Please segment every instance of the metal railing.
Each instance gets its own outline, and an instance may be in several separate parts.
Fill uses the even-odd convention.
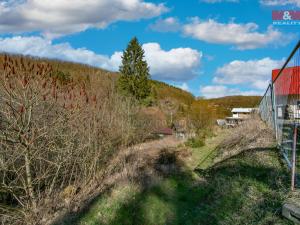
[[[272,79],[264,95],[261,100],[259,107],[259,111],[261,118],[273,128],[275,132],[277,143],[289,168],[291,169],[292,177],[292,189],[294,189],[297,179],[297,175],[299,178],[300,162],[300,154],[298,154],[300,147],[300,105],[300,40],[293,50],[281,69],[275,70],[272,71]],[[298,176],[297,174],[298,169]]]

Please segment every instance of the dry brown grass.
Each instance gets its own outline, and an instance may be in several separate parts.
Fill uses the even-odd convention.
[[[150,176],[153,177],[159,177],[154,168],[156,168],[156,163],[161,164],[158,160],[164,156],[162,155],[170,155],[174,154],[175,158],[185,157],[182,154],[182,150],[178,151],[176,147],[180,144],[184,143],[184,139],[178,139],[172,136],[162,139],[156,140],[136,145],[121,151],[119,153],[109,164],[108,171],[112,174],[108,177],[114,177],[115,180],[117,176],[117,179],[127,181],[134,180],[143,182],[144,177]],[[117,167],[113,165],[120,165]],[[115,183],[115,181],[110,182]]]
[[[138,184],[144,188],[150,188],[160,182],[164,176],[175,172],[181,168],[181,163],[184,158],[191,156],[187,149],[178,149],[177,146],[185,141],[171,136],[162,139],[151,141],[135,145],[121,150],[106,164],[107,168],[94,179],[102,182],[93,182],[86,186],[78,193],[74,195],[75,190],[73,185],[66,187],[62,195],[66,204],[61,204],[60,211],[53,211],[50,207],[44,212],[46,224],[50,224],[54,222],[60,223],[61,220],[71,214],[78,213],[91,203],[98,195],[105,193],[105,191],[112,190],[114,186],[119,186],[131,184]]]
[[[221,143],[217,146],[217,156],[214,160],[214,163],[217,163],[240,153],[247,150],[257,148],[270,148],[270,146],[274,146],[275,144],[274,134],[271,128],[266,125],[259,117],[258,115],[253,115],[251,119],[247,120],[237,127],[233,128],[228,131],[228,134]]]

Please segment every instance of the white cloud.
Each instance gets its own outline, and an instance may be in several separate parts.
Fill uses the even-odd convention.
[[[78,0],[9,0],[5,0],[0,2],[0,33],[10,33],[31,32],[36,31],[41,32],[46,36],[50,38],[72,33],[83,31],[89,28],[104,28],[113,22],[122,20],[129,21],[145,18],[151,18],[159,15],[168,10],[164,4],[157,4],[146,2],[142,0],[84,0],[86,1]]]
[[[213,3],[228,2],[232,2],[236,3],[240,1],[238,0],[202,0],[202,2],[209,3]]]
[[[300,0],[260,0],[260,2],[262,5],[271,6],[277,6],[294,5],[300,7]]]
[[[290,41],[292,37],[287,38],[287,36],[282,34],[281,32],[275,29],[271,26],[269,26],[266,32],[262,33],[258,32],[258,25],[254,23],[239,24],[232,22],[226,23],[220,23],[212,19],[206,21],[202,21],[197,17],[192,18],[190,23],[183,26],[183,32],[186,36],[190,36],[196,39],[204,41],[211,43],[226,44],[230,44],[234,45],[239,49],[253,49],[263,47],[272,44],[282,45],[286,44]]]
[[[241,84],[250,85],[257,89],[264,90],[267,86],[271,78],[271,73],[272,69],[279,68],[283,65],[284,61],[282,60],[274,60],[268,57],[258,60],[251,60],[245,61],[239,60],[235,60],[217,69],[216,74],[213,81],[218,84]]]
[[[200,87],[200,92],[201,96],[203,96],[207,98],[216,98],[225,96],[244,95],[244,96],[251,95],[260,95],[264,94],[260,91],[251,90],[249,91],[242,91],[238,89],[234,88],[228,88],[227,86],[221,85],[212,85],[210,86],[204,86]]]
[[[54,44],[49,40],[36,36],[26,37],[17,36],[10,38],[0,38],[0,52],[7,52],[11,53],[27,55],[57,59],[76,62],[87,64],[100,67],[105,69],[109,69],[118,68],[119,60],[118,55],[114,55],[110,57],[103,55],[97,54],[94,52],[84,48],[79,48],[75,49],[68,43]]]
[[[272,70],[277,68],[281,68],[285,60],[274,60],[269,57],[257,60],[250,60],[246,61],[240,60],[235,60],[223,66],[218,68],[214,77],[213,82],[217,85],[212,85],[204,86],[200,87],[200,94],[205,97],[209,98],[213,98],[225,96],[240,95],[262,95],[271,80]],[[251,89],[246,91],[239,89],[243,86]],[[230,88],[233,86],[234,84],[234,88]],[[236,88],[238,84],[239,88]]]
[[[150,71],[154,78],[159,79],[165,80],[182,81],[189,80],[193,78],[197,75],[197,70],[200,64],[202,56],[202,52],[189,48],[175,48],[168,51],[163,50],[158,43],[147,43],[142,46],[145,52],[145,57],[150,67]]]
[[[189,91],[189,87],[187,83],[185,82],[183,82],[183,83],[179,85],[175,85],[175,87],[177,87],[185,91]]]
[[[155,23],[150,25],[149,28],[154,31],[165,32],[175,32],[180,30],[181,28],[181,27],[180,23],[178,19],[174,17],[169,17],[165,19],[158,19]]]
[[[82,63],[110,70],[117,71],[121,62],[122,52],[117,51],[111,56],[99,54],[85,48],[74,48],[68,43],[53,44],[52,41],[37,36],[25,37],[18,36],[10,38],[0,38],[0,52],[5,52],[51,58]],[[195,71],[198,67],[201,61],[202,53],[190,48],[175,48],[168,51],[163,50],[158,43],[147,43],[142,46],[145,51],[145,56],[150,68],[150,72],[155,79],[165,80],[182,81],[192,79],[195,75]]]

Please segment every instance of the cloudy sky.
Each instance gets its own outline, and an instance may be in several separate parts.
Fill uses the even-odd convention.
[[[270,79],[272,69],[281,67],[285,59],[299,39],[300,33],[300,25],[288,25],[282,26],[272,25],[271,10],[300,10],[300,0],[191,0],[185,1],[177,0],[6,0],[0,0],[0,51],[66,60],[84,63],[114,71],[118,70],[122,53],[131,37],[136,36],[142,44],[149,65],[152,78],[163,81],[191,92],[196,96],[204,96],[208,98],[229,95],[257,95],[263,93]]]

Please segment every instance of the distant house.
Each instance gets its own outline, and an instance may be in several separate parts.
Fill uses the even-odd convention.
[[[161,128],[155,131],[154,134],[158,135],[159,137],[163,137],[173,135],[173,130],[171,128],[165,127],[166,128]]]
[[[232,112],[232,117],[235,118],[248,118],[250,115],[254,110],[254,108],[233,108],[231,112]]]
[[[177,138],[185,138],[186,136],[186,132],[187,134],[186,128],[181,124],[175,124],[174,126],[175,134]]]
[[[243,121],[249,118],[251,115],[255,110],[254,108],[234,108],[230,111],[232,112],[232,116],[230,117],[226,117],[225,122],[226,120],[226,126],[235,126],[239,124]]]

